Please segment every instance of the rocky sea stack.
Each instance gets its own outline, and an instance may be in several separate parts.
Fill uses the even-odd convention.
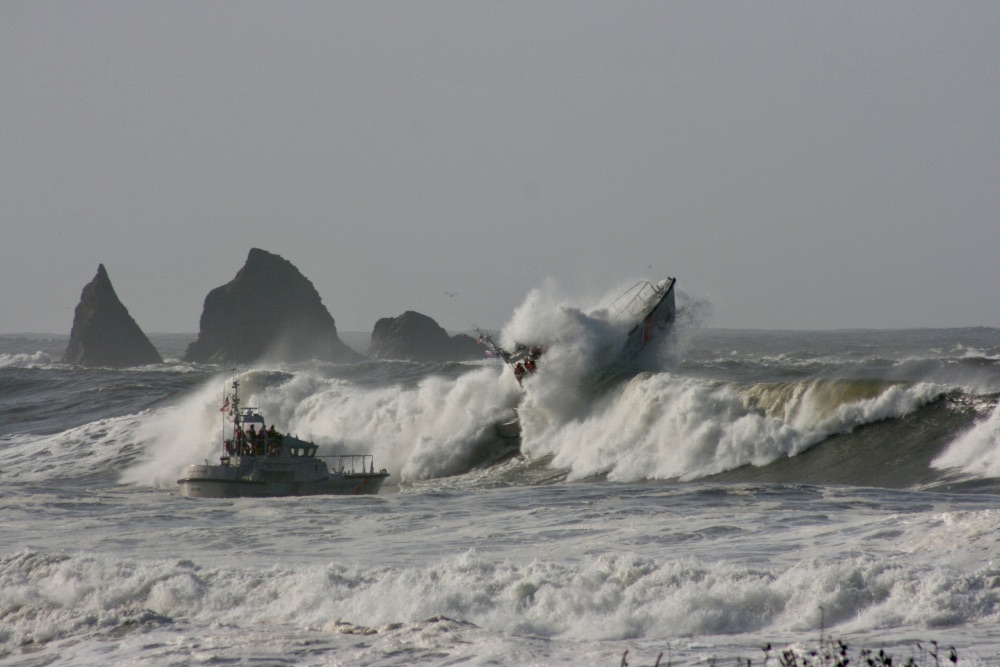
[[[408,311],[397,318],[382,318],[375,324],[368,352],[369,356],[380,359],[392,359],[429,362],[462,361],[483,358],[484,352],[475,339],[465,334],[458,334],[452,337],[430,317],[413,311]]]
[[[198,338],[187,348],[185,361],[208,363],[251,363],[263,358],[279,361],[305,361],[314,359],[337,362],[354,360],[360,356],[338,338],[334,319],[327,310],[312,283],[290,262],[275,254],[255,248],[250,250],[246,263],[231,282],[211,290],[205,299]]]
[[[76,308],[68,347],[62,359],[63,363],[90,366],[124,367],[163,363],[160,355],[118,298],[104,266],[100,263],[95,278],[83,288],[81,299]]]

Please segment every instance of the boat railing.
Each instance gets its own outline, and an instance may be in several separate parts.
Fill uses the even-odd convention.
[[[359,474],[364,473],[374,474],[373,454],[349,454],[347,455],[325,455],[317,458],[327,459],[333,464],[332,467],[335,471],[343,473]]]
[[[612,303],[612,308],[616,310],[616,316],[628,315],[634,319],[641,317],[662,295],[667,286],[663,285],[658,286],[646,281],[639,281]]]

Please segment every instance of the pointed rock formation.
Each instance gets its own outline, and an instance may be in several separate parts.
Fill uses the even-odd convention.
[[[190,344],[185,355],[185,361],[208,363],[251,363],[265,357],[280,361],[304,361],[314,359],[333,361],[350,361],[361,357],[338,338],[334,319],[327,310],[312,283],[292,264],[278,255],[256,248],[250,250],[246,263],[231,282],[211,290],[205,298],[198,339]]]
[[[77,365],[121,367],[163,363],[160,355],[118,298],[103,264],[100,264],[95,278],[83,288],[81,299],[76,308],[69,343],[61,362]]]
[[[460,361],[484,358],[484,352],[475,339],[465,334],[458,334],[452,337],[430,317],[413,311],[408,311],[397,318],[380,318],[374,327],[368,352],[369,356],[381,359],[395,359],[428,362]]]

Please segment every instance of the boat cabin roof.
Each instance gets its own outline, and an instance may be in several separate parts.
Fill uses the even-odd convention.
[[[264,418],[257,408],[241,408],[237,417],[237,419],[240,423],[249,424],[255,423],[264,424],[265,422]]]

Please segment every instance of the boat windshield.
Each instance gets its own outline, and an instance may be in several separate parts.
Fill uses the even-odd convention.
[[[263,415],[261,415],[257,408],[242,408],[238,416],[238,422],[245,424],[259,424],[263,425],[265,423]]]

